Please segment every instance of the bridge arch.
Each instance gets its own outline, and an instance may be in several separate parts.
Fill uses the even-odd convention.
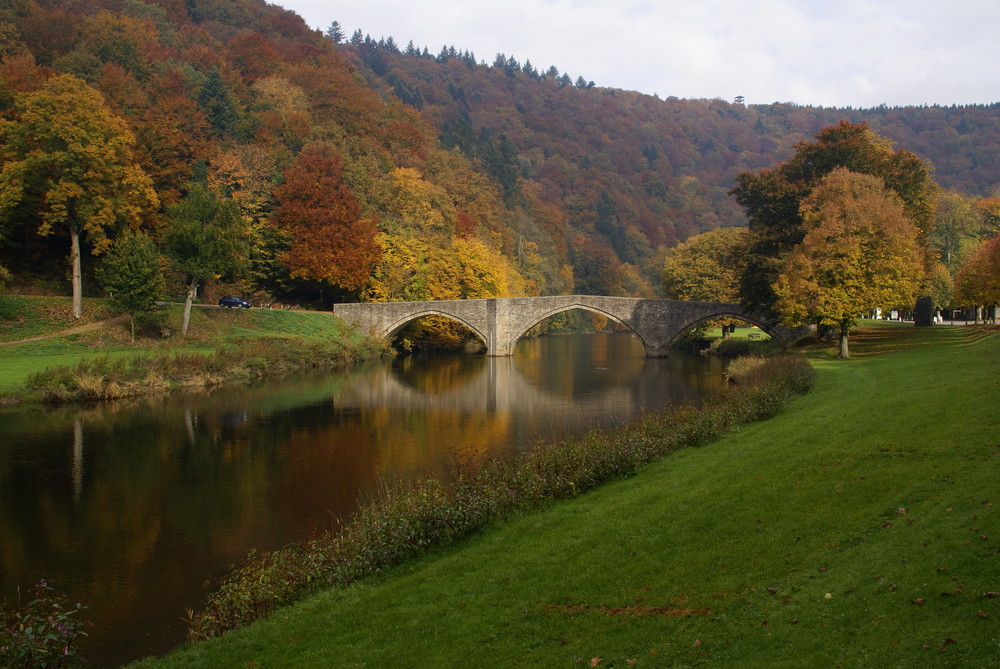
[[[727,318],[744,322],[755,325],[770,336],[778,336],[772,330],[775,324],[773,321],[762,319],[754,315],[745,313],[737,313],[730,310],[697,318],[681,328],[675,333],[668,343],[669,346],[673,346],[685,334],[699,325],[705,322]]]
[[[633,325],[625,320],[620,316],[595,306],[581,303],[556,306],[545,312],[538,314],[532,314],[531,318],[518,324],[518,326],[513,332],[510,345],[512,350],[524,335],[530,330],[547,319],[562,313],[575,310],[579,310],[603,316],[625,327],[646,347],[646,342]]]
[[[436,309],[426,309],[428,310],[407,315],[388,326],[385,331],[384,336],[391,341],[401,331],[409,324],[422,318],[430,316],[439,316],[455,322],[463,326],[473,333],[482,343],[484,346],[489,347],[489,338],[475,326],[456,314],[444,310]]]

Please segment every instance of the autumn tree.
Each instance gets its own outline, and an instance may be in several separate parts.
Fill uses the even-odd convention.
[[[931,297],[936,315],[940,315],[940,311],[946,308],[952,303],[954,288],[953,278],[947,267],[941,261],[937,260],[932,263],[925,275],[919,293]]]
[[[141,79],[148,74],[150,64],[146,54],[157,42],[156,29],[151,21],[131,17],[104,10],[86,19],[82,33],[83,38],[76,49],[93,56],[99,63],[116,63]]]
[[[457,277],[461,299],[472,299],[505,297],[510,295],[510,277],[514,272],[507,260],[480,240],[468,238],[455,238],[450,248],[454,254],[457,270]]]
[[[953,272],[961,265],[962,256],[971,239],[978,241],[977,233],[982,229],[982,219],[973,199],[954,192],[944,192],[939,195],[934,225],[930,237],[931,245],[947,268]]]
[[[282,258],[293,277],[324,282],[354,292],[364,286],[381,252],[375,241],[375,224],[371,219],[362,217],[360,207],[352,192],[343,181],[343,162],[333,144],[318,142],[306,146],[285,173],[285,182],[274,192],[278,203],[273,216],[275,223],[291,236],[290,247]]]
[[[135,339],[135,324],[136,316],[155,308],[155,301],[163,291],[165,284],[161,266],[159,253],[151,238],[140,232],[127,231],[116,238],[110,250],[106,253],[98,273],[98,278],[109,295],[110,303],[117,309],[129,315],[133,344]]]
[[[1000,304],[1000,233],[982,243],[968,255],[963,265],[955,275],[955,301],[976,307],[976,322],[982,321],[982,307],[987,306],[994,306],[994,319],[996,315],[996,305]]]
[[[47,236],[57,231],[69,233],[73,316],[78,319],[82,314],[82,283],[81,238],[86,236],[95,254],[103,252],[111,242],[107,234],[119,225],[136,228],[159,204],[150,179],[136,164],[132,152],[134,138],[123,120],[111,113],[100,93],[72,75],[52,77],[39,91],[18,95],[15,99],[15,120],[0,124],[0,223],[38,221],[37,234]]]
[[[148,93],[149,101],[145,108],[140,111],[141,117],[136,130],[138,154],[147,172],[153,179],[164,206],[175,203],[191,177],[191,166],[199,160],[206,160],[210,157],[209,126],[204,115],[195,102],[179,68],[160,70],[145,83],[144,90]]]
[[[737,177],[737,186],[730,192],[745,210],[752,236],[747,265],[741,278],[741,288],[745,302],[760,308],[773,308],[777,298],[773,286],[790,253],[804,238],[807,227],[802,217],[802,203],[826,175],[838,168],[845,168],[855,173],[872,175],[882,179],[885,188],[900,198],[904,214],[916,227],[915,237],[924,244],[933,224],[936,187],[930,176],[930,166],[906,150],[894,150],[891,142],[873,131],[866,123],[856,124],[843,121],[839,125],[827,127],[820,131],[812,142],[799,142],[792,158],[772,169],[765,169],[758,173],[742,172]]]
[[[387,203],[387,213],[394,224],[402,228],[410,228],[431,235],[439,235],[447,238],[456,231],[457,213],[450,195],[444,188],[426,180],[419,170],[412,168],[396,168],[390,175],[391,195]]]
[[[750,239],[747,228],[719,228],[693,237],[668,251],[664,262],[663,273],[663,296],[667,299],[721,302],[737,302],[739,298],[739,280]]]
[[[291,84],[287,79],[277,76],[269,76],[256,81],[252,89],[257,97],[256,110],[261,120],[261,126],[256,133],[259,138],[282,142],[293,152],[298,152],[308,140],[312,123],[308,97],[301,87]]]
[[[162,237],[163,249],[177,271],[183,274],[187,288],[182,325],[182,335],[186,336],[189,327],[191,306],[199,288],[209,278],[237,274],[243,269],[247,253],[246,226],[235,201],[218,197],[204,185],[196,183],[191,185],[185,198],[167,209],[168,222]]]
[[[789,256],[774,286],[777,309],[786,324],[793,326],[814,323],[838,327],[840,339],[840,357],[849,358],[848,333],[859,316],[879,308],[890,308],[911,304],[923,274],[923,263],[917,228],[906,215],[904,202],[877,177],[854,173],[841,166],[825,176],[802,203],[800,213],[804,234]]]
[[[976,209],[980,217],[982,228],[988,236],[995,234],[1000,233],[1000,196],[994,196],[979,200],[976,204]]]
[[[278,162],[279,156],[262,144],[254,143],[235,146],[219,152],[211,160],[208,182],[211,188],[236,201],[242,215],[249,225],[248,239],[249,243],[247,277],[255,286],[274,293],[280,280],[287,278],[288,272],[278,258],[288,248],[287,235],[271,223],[274,183],[280,180],[281,172]]]

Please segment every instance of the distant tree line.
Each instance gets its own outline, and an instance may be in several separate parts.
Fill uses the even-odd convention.
[[[382,37],[376,40],[358,28],[347,43],[367,54],[365,60],[368,67],[381,76],[387,72],[376,51],[382,51],[393,54],[425,59],[441,64],[454,60],[472,67],[490,68],[485,61],[477,61],[474,53],[467,50],[459,51],[453,46],[444,45],[436,55],[432,54],[426,45],[420,50],[411,39],[402,51],[392,36]],[[513,56],[497,53],[491,66],[511,76],[519,72],[537,80],[550,79],[558,83],[560,87],[575,85],[577,88],[588,89],[595,87],[595,83],[580,76],[574,81],[568,73],[560,73],[558,68],[553,65],[544,71],[536,69],[529,59],[522,64]],[[344,42],[344,32],[339,22],[333,21],[324,34],[336,44]]]

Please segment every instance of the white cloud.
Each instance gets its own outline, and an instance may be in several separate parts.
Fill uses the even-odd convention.
[[[324,29],[336,19],[349,35],[359,28],[376,39],[391,36],[403,47],[409,41],[436,54],[445,45],[471,51],[490,64],[498,51],[541,69],[554,65],[564,72],[607,86],[686,98],[745,96],[748,102],[794,101],[800,104],[864,107],[878,105],[989,103],[1000,100],[1000,59],[995,58],[995,31],[1000,22],[1000,4],[992,0],[841,0],[666,0],[662,1],[554,0],[438,0],[432,5],[402,0],[375,0],[338,4],[329,0],[282,0],[277,3],[302,15],[311,26]]]

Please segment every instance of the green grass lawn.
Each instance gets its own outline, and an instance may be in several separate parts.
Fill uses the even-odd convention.
[[[730,333],[730,337],[736,339],[767,340],[771,338],[766,332],[756,327],[750,326],[737,326],[734,332]],[[722,327],[708,328],[705,332],[706,339],[722,339]]]
[[[132,343],[128,323],[115,325],[91,332],[61,336],[30,342],[0,345],[0,396],[13,393],[22,387],[31,373],[49,368],[75,366],[81,361],[97,357],[121,358],[189,352],[208,353],[243,340],[281,338],[324,342],[357,337],[328,312],[300,312],[269,310],[193,309],[188,338],[180,337],[181,306],[172,305],[165,308],[165,327],[173,334],[165,339],[157,333],[149,333]],[[55,297],[0,296],[0,342],[12,342],[55,333],[115,316],[104,299],[90,298],[84,299],[84,317],[77,322],[70,314],[70,297]]]
[[[94,298],[83,298],[83,317],[78,320],[71,316],[71,297],[55,297],[0,295],[0,342],[9,342],[52,333],[79,325],[84,325],[109,318],[114,315],[106,300]]]
[[[383,579],[325,591],[263,622],[140,664],[147,667],[402,667],[596,666],[827,667],[994,667],[1000,657],[1000,374],[1000,336],[985,329],[880,325],[852,338],[853,360],[839,361],[826,349],[813,354],[818,372],[815,390],[774,419],[747,427],[707,447],[677,452],[634,477],[514,519],[386,574]]]

